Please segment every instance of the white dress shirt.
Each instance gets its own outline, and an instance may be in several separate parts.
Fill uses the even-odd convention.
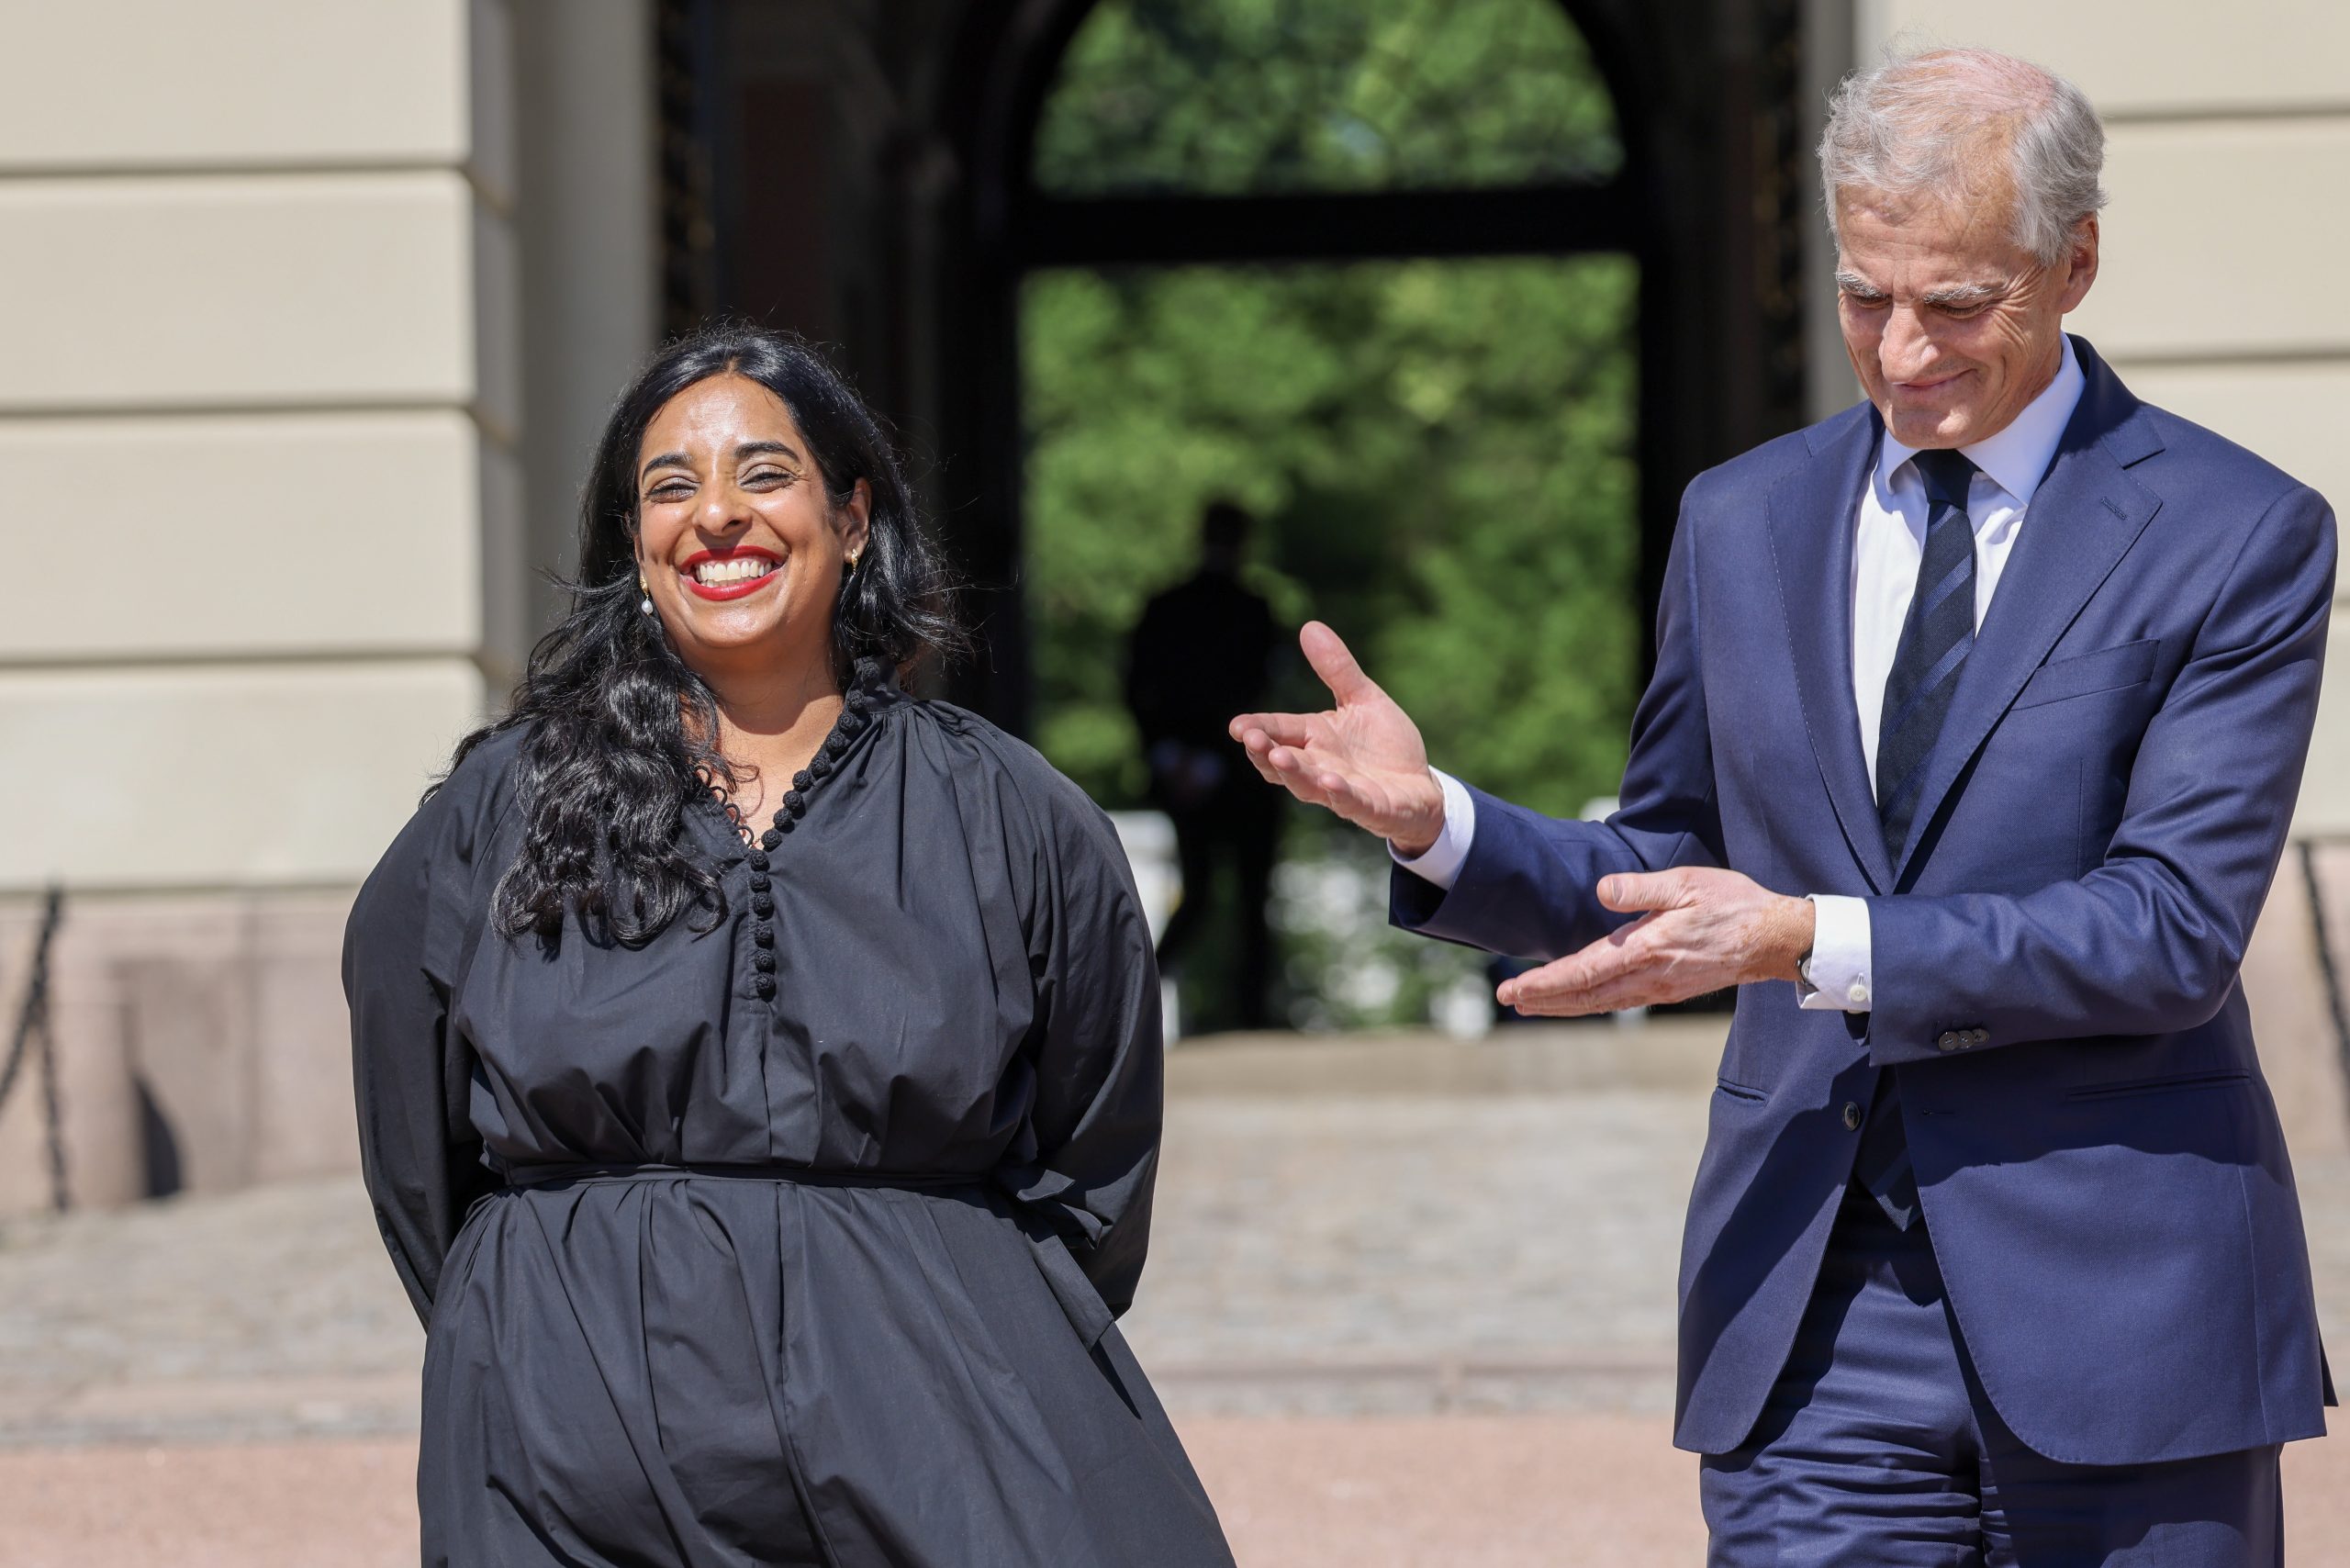
[[[1930,505],[1911,458],[1916,453],[1886,433],[1855,513],[1852,577],[1852,681],[1863,755],[1873,790],[1883,700],[1916,584]],[[2053,381],[2009,425],[1986,440],[1959,449],[1975,465],[1967,507],[1976,551],[1975,623],[1979,630],[2039,484],[2051,464],[2086,383],[2067,338]],[[1817,918],[1809,985],[1800,988],[1804,1008],[1865,1012],[1873,1005],[1871,931],[1863,898],[1815,893]],[[1394,857],[1404,868],[1442,889],[1450,890],[1468,855],[1475,826],[1473,797],[1454,778],[1436,772],[1445,801],[1444,824],[1436,844],[1418,857]]]

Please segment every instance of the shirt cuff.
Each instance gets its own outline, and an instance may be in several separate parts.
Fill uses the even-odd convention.
[[[1444,796],[1444,822],[1438,839],[1427,851],[1416,857],[1405,857],[1390,845],[1391,857],[1404,870],[1448,892],[1452,888],[1467,857],[1475,827],[1475,801],[1464,785],[1440,770],[1430,769]]]
[[[1807,964],[1809,984],[1798,983],[1799,1005],[1805,1010],[1865,1013],[1873,1006],[1871,928],[1866,900],[1858,897],[1811,894],[1816,912],[1815,940]]]

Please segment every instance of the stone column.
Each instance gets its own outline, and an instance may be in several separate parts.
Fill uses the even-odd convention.
[[[512,23],[506,1],[81,0],[21,9],[11,26],[12,88],[0,97],[0,490],[11,497],[12,595],[0,629],[0,889],[17,917],[0,924],[0,1001],[10,1025],[23,974],[26,895],[54,880],[70,892],[56,1005],[75,1192],[84,1203],[120,1202],[162,1182],[211,1187],[350,1161],[350,1103],[332,951],[348,896],[526,646]],[[0,1211],[44,1202],[35,1127],[23,1096],[0,1117]]]

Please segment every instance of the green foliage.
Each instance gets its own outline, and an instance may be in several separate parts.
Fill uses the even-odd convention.
[[[1612,108],[1583,43],[1554,0],[1102,0],[1074,39],[1037,133],[1036,176],[1041,187],[1065,196],[1165,189],[1219,194],[1298,188],[1331,190],[1494,185],[1606,177],[1623,162]]]
[[[1490,991],[1483,956],[1459,946],[1405,934],[1390,926],[1385,913],[1390,859],[1379,843],[1352,832],[1319,835],[1308,854],[1289,856],[1277,869],[1270,917],[1283,953],[1291,993],[1290,1014],[1293,1025],[1309,1030],[1352,1029],[1427,1021],[1458,1023],[1462,1014],[1490,1016]]]
[[[1633,438],[1635,268],[1628,257],[1593,257],[1277,268],[1166,268],[1034,274],[1023,302],[1027,540],[1039,745],[1105,805],[1138,804],[1145,777],[1120,693],[1123,644],[1148,596],[1191,570],[1204,503],[1233,498],[1265,521],[1249,575],[1288,623],[1326,619],[1420,723],[1438,764],[1527,804],[1565,814],[1617,787],[1639,670]],[[1583,46],[1553,0],[1102,0],[1074,39],[1038,130],[1036,181],[1058,196],[1419,188],[1604,179],[1622,163],[1612,107]],[[1416,1017],[1474,969],[1468,955],[1389,934],[1379,918],[1377,846],[1349,842],[1319,813],[1302,813],[1276,903],[1304,1022],[1336,1026]],[[1300,666],[1277,701],[1326,700]]]
[[[1565,812],[1616,787],[1637,677],[1631,263],[1617,257],[1261,270],[1187,269],[1042,274],[1030,282],[1024,315],[1028,427],[1028,590],[1035,617],[1040,743],[1048,756],[1106,802],[1134,802],[1142,783],[1114,655],[1148,595],[1191,568],[1201,507],[1220,495],[1240,500],[1269,523],[1254,577],[1287,620],[1327,619],[1422,725],[1438,764],[1529,804]]]

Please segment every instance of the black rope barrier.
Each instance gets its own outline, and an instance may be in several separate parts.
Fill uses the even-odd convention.
[[[28,977],[6,1061],[0,1065],[0,1111],[4,1111],[28,1058],[28,1050],[38,1043],[33,1060],[39,1081],[52,1206],[59,1214],[67,1211],[70,1201],[55,1049],[50,1013],[50,974],[54,938],[62,918],[63,889],[53,886],[48,890]]]
[[[2304,837],[2297,845],[2306,896],[2309,903],[2317,958],[2330,1014],[2337,1059],[2346,1081],[2350,1081],[2350,1002],[2346,1002],[2332,941],[2317,865],[2318,842]]]

